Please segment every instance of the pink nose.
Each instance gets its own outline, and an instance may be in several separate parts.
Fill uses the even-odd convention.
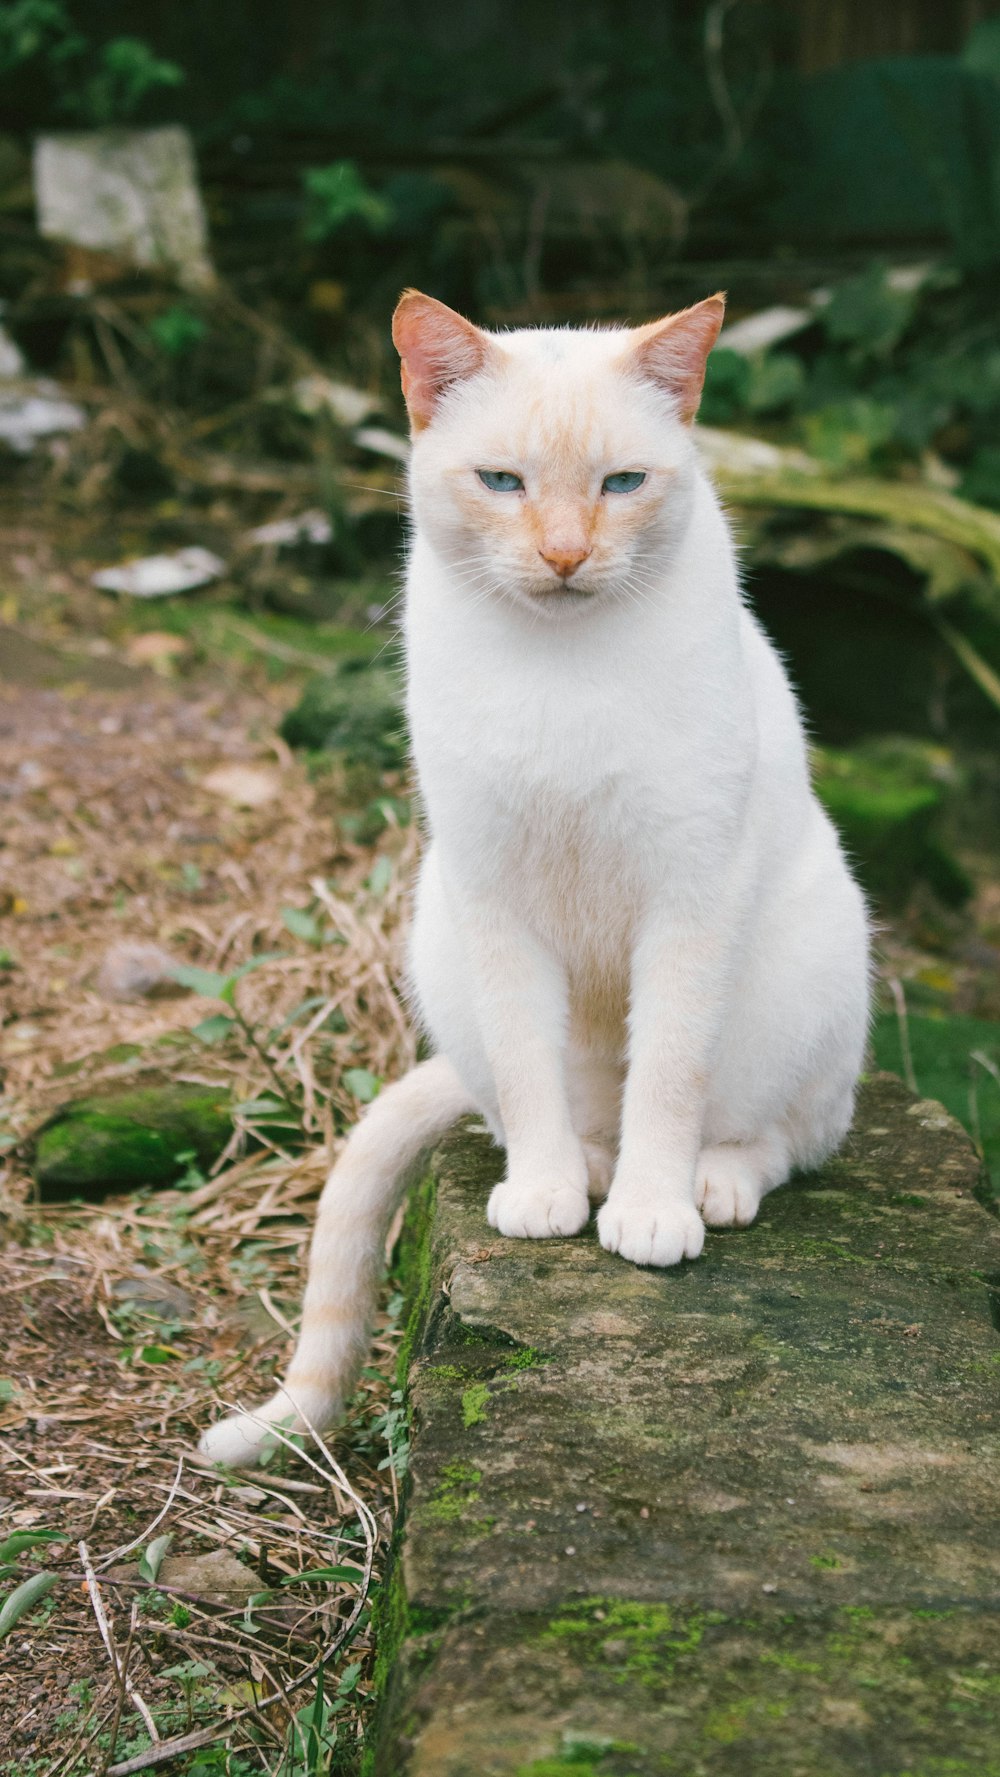
[[[568,579],[589,556],[591,552],[590,546],[554,545],[548,548],[542,547],[539,552],[545,560],[561,578]]]

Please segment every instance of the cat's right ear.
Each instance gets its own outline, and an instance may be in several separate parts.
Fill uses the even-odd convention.
[[[401,359],[402,387],[413,431],[420,431],[429,424],[438,403],[447,389],[482,368],[494,347],[486,335],[446,305],[418,291],[408,289],[402,295],[393,316],[392,336]]]

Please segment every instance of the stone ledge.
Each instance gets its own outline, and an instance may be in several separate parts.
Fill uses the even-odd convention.
[[[701,1260],[666,1273],[626,1266],[588,1238],[540,1243],[506,1241],[488,1229],[483,1208],[502,1157],[470,1126],[443,1145],[408,1236],[413,1300],[409,1378],[413,1431],[409,1501],[381,1611],[383,1692],[368,1770],[383,1777],[609,1777],[855,1777],[1000,1777],[1000,1502],[994,1465],[1000,1445],[1000,1227],[976,1202],[980,1166],[967,1137],[936,1103],[915,1101],[886,1074],[865,1086],[855,1131],[840,1157],[768,1199],[753,1229],[711,1234]]]

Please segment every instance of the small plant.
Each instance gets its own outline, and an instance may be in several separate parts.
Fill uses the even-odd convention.
[[[325,242],[352,221],[375,233],[384,231],[393,221],[393,207],[370,188],[354,163],[346,160],[332,163],[326,166],[306,169],[302,176],[306,202],[303,230],[306,240],[315,244]]]
[[[75,94],[65,96],[63,108],[91,125],[102,126],[132,120],[149,92],[181,85],[186,77],[178,65],[156,56],[145,42],[131,37],[120,37],[110,41],[98,51],[93,71]]]
[[[204,338],[207,331],[206,322],[187,307],[174,306],[149,321],[148,332],[155,345],[169,358],[177,360],[187,357]],[[185,887],[196,890],[202,888],[202,879],[199,867],[188,860],[183,864],[182,871]]]
[[[8,85],[17,107],[22,92],[33,95],[31,123],[49,122],[53,113],[94,128],[132,121],[150,94],[182,85],[186,75],[177,64],[159,57],[144,40],[124,35],[98,45],[75,26],[62,0],[16,0],[0,6],[0,80]]]

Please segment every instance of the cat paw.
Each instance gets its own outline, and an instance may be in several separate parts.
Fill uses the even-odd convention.
[[[561,1175],[530,1174],[525,1177],[504,1178],[492,1191],[487,1207],[487,1218],[491,1226],[506,1237],[531,1238],[569,1237],[576,1234],[585,1226],[590,1214],[590,1202],[585,1190],[573,1180]]]
[[[724,1143],[702,1149],[697,1165],[695,1198],[705,1223],[713,1227],[746,1226],[754,1220],[763,1194],[759,1174],[744,1150],[737,1145]]]
[[[583,1153],[587,1168],[587,1185],[588,1197],[592,1203],[602,1203],[608,1196],[615,1166],[615,1154],[610,1146],[596,1140],[589,1140],[582,1143]]]
[[[598,1214],[597,1225],[601,1244],[607,1250],[640,1265],[668,1267],[699,1256],[704,1243],[704,1224],[693,1203],[675,1200],[669,1201],[616,1202],[613,1192]]]

